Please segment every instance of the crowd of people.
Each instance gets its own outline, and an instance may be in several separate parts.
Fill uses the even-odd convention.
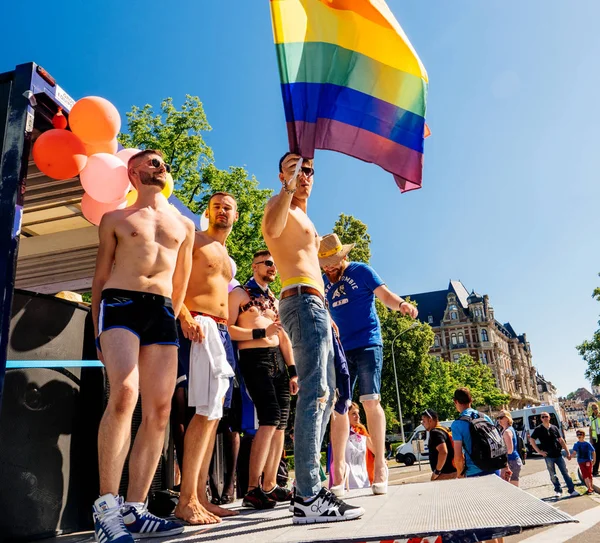
[[[344,245],[335,233],[319,237],[306,211],[314,180],[313,162],[287,152],[279,162],[281,189],[265,207],[262,230],[266,248],[253,254],[251,279],[231,289],[234,273],[225,243],[238,217],[236,197],[223,191],[212,194],[207,208],[208,229],[198,232],[191,221],[177,213],[160,193],[166,182],[167,167],[159,150],[145,150],[131,157],[127,174],[139,194],[135,205],[104,215],[99,228],[100,240],[92,296],[92,308],[99,358],[104,362],[111,393],[98,433],[100,496],[93,505],[96,539],[101,543],[132,543],[134,538],[173,535],[183,532],[183,524],[153,515],[147,509],[147,498],[170,418],[181,476],[180,496],[173,514],[188,525],[214,524],[238,512],[222,506],[234,500],[236,464],[240,447],[241,405],[247,396],[253,403],[258,424],[251,441],[242,506],[265,510],[289,501],[293,524],[352,520],[364,515],[364,509],[342,501],[348,488],[371,488],[374,495],[386,494],[389,475],[386,461],[385,416],[380,401],[383,341],[375,306],[376,298],[392,310],[416,319],[417,308],[390,290],[372,267],[347,259],[353,245]],[[428,433],[432,481],[496,474],[518,486],[522,464],[519,443],[509,411],[501,411],[497,418],[500,433],[488,416],[473,409],[470,391],[462,387],[453,394],[458,417],[448,431],[431,408],[422,412],[422,422]],[[554,468],[560,469],[571,493],[575,492],[560,451],[567,446],[546,413],[531,436],[531,446],[544,457],[557,492],[561,492]],[[575,450],[587,483],[597,471],[598,424],[588,444],[579,434]],[[295,480],[291,491],[278,477],[286,430],[294,433]],[[142,399],[142,422],[130,451],[128,495],[119,497],[119,485],[130,444],[131,420],[139,395]],[[227,475],[221,492],[210,473],[217,432],[224,434]],[[330,440],[330,486],[321,485],[321,447],[328,425]],[[361,424],[359,405],[350,401],[356,386],[368,426]],[[269,288],[279,273],[282,286],[279,300]],[[289,420],[291,398],[297,395],[294,421]]]
[[[175,212],[160,193],[166,182],[167,167],[160,152],[146,149],[129,159],[128,174],[139,198],[132,207],[105,214],[99,228],[100,241],[92,294],[92,309],[99,357],[105,365],[111,393],[99,430],[100,496],[93,505],[96,539],[101,543],[128,543],[139,537],[175,535],[183,530],[183,524],[150,514],[146,501],[170,417],[182,479],[175,516],[189,524],[212,524],[238,512],[222,506],[233,501],[235,465],[239,448],[240,404],[244,392],[252,399],[258,421],[250,452],[244,506],[259,509],[273,508],[277,502],[289,502],[295,524],[351,520],[364,515],[364,509],[341,501],[348,488],[371,486],[374,495],[386,494],[388,481],[385,441],[385,417],[380,404],[381,369],[383,360],[381,332],[375,309],[375,297],[391,309],[416,318],[417,308],[389,290],[372,267],[348,261],[349,247],[332,234],[320,238],[306,212],[314,178],[313,162],[287,152],[278,163],[282,189],[266,205],[262,227],[266,248],[254,254],[252,279],[231,289],[234,274],[225,243],[238,216],[235,196],[221,191],[211,195],[207,208],[208,229],[196,232],[193,223]],[[212,483],[210,501],[206,490],[217,431],[228,441],[227,479],[220,495]],[[288,424],[294,432],[295,479],[292,491],[276,482]],[[142,395],[142,422],[130,452],[127,496],[119,496],[119,485],[130,444],[130,426],[138,396]],[[330,489],[321,486],[320,451],[328,424],[332,453]],[[361,424],[358,405],[351,403],[352,391],[357,384],[370,432]],[[279,301],[269,287],[279,272],[282,284]],[[297,394],[295,421],[288,421],[291,395]]]

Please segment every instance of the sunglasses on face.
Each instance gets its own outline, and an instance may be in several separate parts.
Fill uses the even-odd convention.
[[[504,416],[500,416],[495,420],[499,421],[505,418]]]
[[[579,434],[577,434],[577,437],[585,437],[585,434],[583,433]]]
[[[302,169],[301,170],[305,175],[308,178],[314,175],[314,169],[310,167],[306,167],[304,166],[300,168]]]
[[[262,264],[264,264],[268,267],[272,267],[276,265],[275,264],[273,260],[265,260],[254,263],[257,265]]]
[[[541,416],[542,419],[548,419],[551,417],[547,416]]]
[[[149,162],[154,168],[158,168],[162,165],[164,165],[167,173],[170,173],[171,169],[170,165],[161,161],[156,158],[152,158]]]

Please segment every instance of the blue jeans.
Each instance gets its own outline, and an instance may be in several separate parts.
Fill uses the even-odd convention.
[[[330,315],[320,297],[308,294],[300,294],[281,300],[279,310],[282,324],[291,341],[298,375],[299,390],[297,399],[294,429],[294,452],[296,483],[296,494],[304,498],[315,496],[321,489],[321,482],[319,474],[321,446],[333,405],[336,385],[331,324]]]
[[[546,466],[551,478],[551,480],[554,486],[555,492],[559,493],[562,492],[560,483],[556,473],[557,465],[567,485],[569,493],[574,492],[574,484],[568,473],[564,458],[561,456],[557,458],[545,457]]]
[[[351,384],[351,389],[353,392],[358,380],[359,387],[360,401],[373,400],[380,400],[381,375],[383,360],[383,350],[381,345],[353,349],[346,351],[346,357],[350,374]]]

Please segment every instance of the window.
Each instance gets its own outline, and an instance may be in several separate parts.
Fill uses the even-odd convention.
[[[464,336],[462,332],[459,332],[458,335],[458,341],[460,344],[464,344],[465,343]]]
[[[433,324],[433,316],[429,315],[428,318],[428,322],[429,324]]]
[[[449,307],[450,310],[454,310],[455,312],[457,310],[457,306],[455,304],[451,304]]]
[[[478,309],[476,309],[475,312],[475,317],[481,317],[481,311]]]
[[[453,311],[450,313],[450,317],[452,320],[456,320],[458,317],[457,312]]]
[[[487,330],[483,329],[481,331],[481,340],[482,342],[486,342],[489,341]]]
[[[439,337],[436,335],[435,334],[434,341],[434,347],[438,347],[440,346]]]
[[[457,343],[457,337],[456,333],[452,333],[451,336],[451,341],[453,346],[455,346]]]
[[[488,362],[487,353],[483,352],[481,355],[481,359],[482,363],[486,364],[487,366]]]
[[[455,353],[453,356],[454,361],[456,362],[458,361],[460,357],[458,353]]]

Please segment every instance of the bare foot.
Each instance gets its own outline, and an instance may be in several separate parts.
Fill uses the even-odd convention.
[[[226,517],[238,515],[239,513],[238,511],[230,510],[208,502],[208,499],[206,502],[202,501],[202,506],[209,512],[218,517]]]
[[[192,525],[198,525],[215,524],[221,522],[221,519],[207,510],[204,506],[200,504],[198,500],[192,499],[185,505],[181,500],[176,507],[174,513],[176,517]]]

